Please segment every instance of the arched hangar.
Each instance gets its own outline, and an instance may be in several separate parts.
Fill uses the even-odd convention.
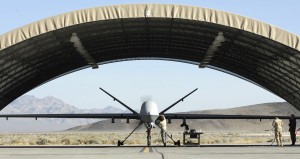
[[[207,67],[229,73],[254,83],[279,96],[300,110],[300,40],[298,36],[271,25],[245,17],[221,11],[197,7],[176,5],[150,4],[139,4],[135,5],[121,5],[93,8],[76,11],[48,18],[19,28],[0,36],[0,110],[15,99],[30,90],[48,81],[77,70],[89,67],[98,68],[101,64],[125,60],[146,59],[158,59],[178,61],[197,65],[201,68]]]

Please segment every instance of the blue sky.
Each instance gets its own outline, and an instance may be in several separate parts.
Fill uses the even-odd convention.
[[[197,87],[200,89],[181,103],[170,112],[192,110],[215,109],[240,106],[261,103],[283,101],[282,99],[263,89],[241,79],[210,69],[199,69],[196,65],[192,65],[183,63],[166,61],[129,61],[102,65],[97,70],[87,69],[67,75],[47,83],[27,93],[42,98],[46,96],[53,96],[63,100],[67,103],[80,108],[102,108],[109,105],[121,108],[123,107],[114,101],[98,89],[101,86],[122,101],[135,109],[139,109],[142,99],[152,99],[159,105],[159,109],[163,109]],[[119,0],[107,1],[85,0],[63,0],[59,1],[47,0],[29,0],[25,1],[13,0],[1,2],[0,10],[2,14],[0,14],[0,35],[14,29],[41,19],[67,12],[81,9],[118,4],[157,3],[190,5],[220,10],[249,17],[271,24],[298,35],[300,34],[299,23],[299,11],[300,1],[294,0],[267,0],[263,1],[259,0],[199,0],[195,1],[190,0],[182,1],[175,0],[155,1],[137,1]]]

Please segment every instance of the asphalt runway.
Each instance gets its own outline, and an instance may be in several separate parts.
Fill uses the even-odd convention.
[[[292,159],[300,159],[300,146],[286,146],[282,147],[272,146],[214,146],[188,147],[132,147],[134,146],[126,147],[99,146],[77,147],[78,146],[70,147],[49,147],[0,147],[0,159],[33,159],[31,158],[55,159],[120,159],[118,158],[127,159],[174,159],[232,159],[236,158],[241,159],[252,159],[256,158],[273,159],[285,158]]]

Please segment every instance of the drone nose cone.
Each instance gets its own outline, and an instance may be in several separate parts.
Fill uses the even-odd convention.
[[[148,114],[150,113],[151,115],[156,112],[158,112],[157,105],[155,102],[151,101],[147,101],[143,103],[141,109],[141,113]]]
[[[147,101],[143,103],[141,108],[140,113],[141,117],[144,122],[153,122],[157,117],[159,115],[157,106],[155,102],[151,101]]]
[[[157,104],[153,101],[146,101],[141,105],[144,106],[148,106],[146,107],[151,106],[156,106],[157,108]]]
[[[157,104],[155,102],[151,101],[147,101],[143,103],[142,106],[141,111],[144,110],[149,111],[147,112],[152,112],[157,110],[158,112],[157,108]]]

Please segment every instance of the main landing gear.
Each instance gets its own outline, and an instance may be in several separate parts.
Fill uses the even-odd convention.
[[[180,140],[175,141],[172,137],[173,136],[170,136],[166,131],[166,135],[173,141],[174,145],[180,147]],[[159,125],[158,127],[161,129],[162,129]]]
[[[118,140],[118,141],[117,145],[120,146],[124,145],[124,142],[131,136],[134,131],[137,131],[135,130],[139,128],[137,127],[139,127],[144,123],[140,122],[138,126],[126,137],[123,141]]]

